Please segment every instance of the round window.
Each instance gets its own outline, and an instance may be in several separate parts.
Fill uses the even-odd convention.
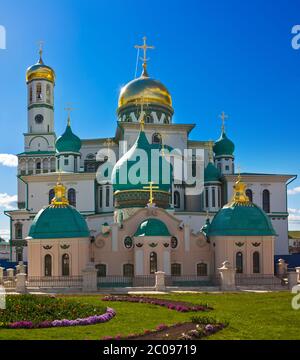
[[[171,248],[174,249],[178,246],[178,239],[176,237],[172,237],[171,240]]]
[[[44,119],[43,115],[39,114],[35,116],[35,121],[37,124],[41,124],[42,123]]]
[[[133,247],[133,241],[131,237],[127,236],[124,240],[124,244],[125,248],[129,249]]]

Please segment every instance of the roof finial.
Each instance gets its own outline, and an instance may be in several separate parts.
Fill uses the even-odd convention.
[[[140,59],[143,61],[143,69],[142,76],[147,77],[148,77],[147,68],[147,60],[148,62],[149,58],[147,58],[147,50],[149,49],[153,49],[156,47],[147,45],[146,41],[147,39],[145,35],[143,38],[143,45],[135,45],[135,48],[138,49],[142,49],[144,54],[143,58]]]
[[[67,106],[68,107],[64,108],[65,112],[66,110],[68,114],[67,125],[68,126],[70,127],[71,123],[70,116],[71,116],[71,112],[75,110],[76,109],[71,107],[72,103],[68,103],[66,104]]]
[[[233,185],[234,192],[233,197],[230,204],[244,204],[251,205],[251,203],[248,196],[246,194],[246,189],[247,185],[242,181],[242,179],[240,171],[240,167],[238,167],[238,176],[234,186]]]
[[[154,182],[152,181],[150,181],[149,184],[149,186],[144,186],[143,189],[148,190],[149,190],[149,202],[150,206],[153,206],[154,203],[153,190],[159,189],[159,186],[154,186]]]
[[[228,117],[228,114],[227,116],[223,110],[222,112],[219,116],[222,120],[222,133],[225,133],[225,121]]]
[[[43,49],[44,41],[41,40],[37,43],[39,43],[39,54],[40,58],[38,62],[39,64],[43,64],[42,56],[43,52]]]
[[[61,172],[60,170],[57,183],[55,187],[54,186],[55,197],[52,199],[51,204],[52,207],[64,207],[68,205],[69,205],[68,199],[66,197],[66,187],[62,184],[61,179]]]

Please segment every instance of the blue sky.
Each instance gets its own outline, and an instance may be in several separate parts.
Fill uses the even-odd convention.
[[[291,28],[300,22],[300,1],[278,1],[264,0],[238,1],[228,0],[208,1],[190,0],[180,1],[112,0],[106,1],[52,0],[49,4],[34,0],[2,0],[0,6],[0,25],[5,26],[7,34],[7,50],[0,50],[0,154],[15,154],[23,150],[23,133],[26,129],[26,96],[25,69],[38,60],[38,39],[45,42],[44,61],[55,69],[57,76],[55,95],[55,118],[57,135],[62,132],[66,124],[65,104],[71,101],[76,109],[72,116],[73,129],[81,138],[113,136],[115,130],[117,98],[120,87],[134,77],[137,51],[133,48],[145,34],[156,49],[150,53],[149,74],[163,81],[172,94],[175,111],[174,121],[178,123],[196,123],[197,127],[191,135],[192,139],[215,139],[219,137],[220,129],[219,113],[223,110],[230,115],[227,125],[227,133],[236,144],[236,163],[241,165],[242,171],[299,174],[300,92],[300,50],[296,51],[291,46]],[[16,188],[15,167],[3,166],[4,158],[0,156],[0,234],[8,230],[8,221],[2,211],[15,200]],[[291,228],[300,228],[300,179],[290,186],[289,206],[292,210],[294,221],[290,223]]]

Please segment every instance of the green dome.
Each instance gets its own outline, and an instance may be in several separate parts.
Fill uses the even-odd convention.
[[[63,135],[59,137],[56,141],[56,149],[58,153],[67,152],[77,153],[80,151],[81,147],[81,141],[79,137],[77,137],[74,133],[73,134],[69,121],[65,131]]]
[[[167,227],[163,222],[157,219],[150,218],[142,222],[139,226],[134,236],[171,236]]]
[[[153,185],[160,187],[156,190],[170,192],[171,187],[172,169],[165,157],[159,156],[159,167],[153,167],[151,161],[152,150],[162,151],[162,144],[150,144],[148,141],[144,131],[140,131],[138,138],[129,151],[120,158],[114,167],[112,173],[112,181],[114,192],[121,191],[144,190],[144,186],[149,186],[149,182],[153,180]],[[135,174],[134,167],[139,164],[141,164],[140,171],[136,173],[136,177],[141,180],[139,183],[130,182],[129,175]],[[141,156],[141,150],[146,152],[148,161],[143,162]],[[162,169],[167,169],[170,168],[170,174],[164,174],[167,172]],[[170,150],[171,148],[165,145],[164,148]],[[156,178],[159,181],[155,181]]]
[[[36,239],[45,239],[66,238],[89,237],[89,231],[85,220],[81,214],[73,207],[69,205],[58,207],[54,207],[50,205],[49,206],[39,211],[39,212],[35,217],[31,226],[29,233],[29,237]]]
[[[268,216],[264,212],[263,210],[253,203],[244,204],[234,203],[233,204],[225,205],[215,216],[208,228],[208,236],[272,236],[276,235],[275,231]]]
[[[220,172],[215,166],[212,162],[209,162],[207,166],[204,171],[204,179],[205,183],[208,182],[215,182],[219,181],[221,176]]]
[[[215,154],[215,156],[225,156],[223,155],[231,156],[233,155],[235,147],[233,142],[227,137],[225,132],[223,129],[220,137],[215,143],[213,147],[213,150]]]

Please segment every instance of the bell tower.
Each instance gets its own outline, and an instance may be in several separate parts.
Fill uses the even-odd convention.
[[[54,97],[55,73],[52,68],[44,64],[42,57],[43,51],[42,46],[40,46],[39,54],[40,56],[39,61],[34,65],[28,68],[26,73],[27,93],[28,91],[27,101],[28,119],[27,132],[25,135],[25,152],[46,151],[55,151],[54,116]]]

